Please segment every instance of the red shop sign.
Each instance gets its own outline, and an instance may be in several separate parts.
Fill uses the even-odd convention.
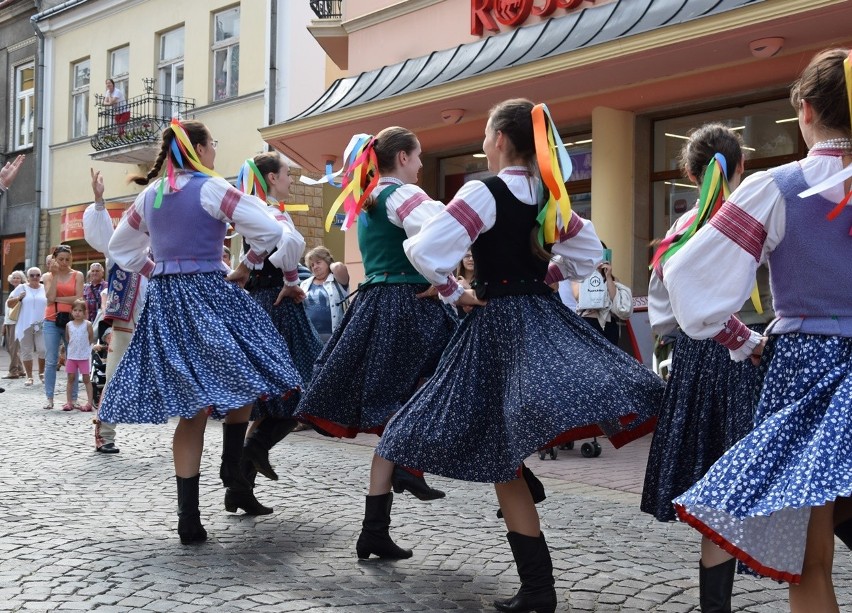
[[[494,32],[499,32],[498,22],[504,26],[515,27],[522,25],[530,16],[548,17],[557,9],[575,10],[585,1],[594,3],[596,0],[471,0],[471,34],[481,36],[484,29]]]

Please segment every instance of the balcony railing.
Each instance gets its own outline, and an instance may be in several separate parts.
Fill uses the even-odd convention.
[[[342,19],[342,0],[310,0],[310,7],[319,19]]]
[[[151,92],[131,98],[119,105],[105,106],[99,98],[96,104],[98,119],[98,131],[90,140],[91,146],[98,152],[115,148],[136,145],[148,145],[158,143],[162,132],[168,125],[173,117],[186,118],[188,114],[195,106],[195,99],[169,96]]]

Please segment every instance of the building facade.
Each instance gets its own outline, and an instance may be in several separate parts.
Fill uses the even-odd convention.
[[[567,184],[574,208],[594,222],[599,234],[614,252],[614,272],[640,296],[646,293],[652,240],[662,237],[674,219],[693,205],[698,191],[684,180],[678,166],[678,155],[691,129],[715,120],[741,131],[748,149],[747,171],[765,168],[804,156],[805,150],[788,96],[789,85],[816,52],[829,46],[851,46],[852,36],[844,25],[852,21],[852,3],[841,0],[729,0],[725,2],[668,0],[409,0],[346,0],[342,2],[312,2],[321,18],[312,22],[311,33],[346,75],[334,82],[316,102],[288,120],[262,130],[263,138],[306,166],[320,171],[331,153],[339,155],[351,134],[377,131],[389,125],[402,125],[417,133],[423,148],[422,188],[439,199],[448,200],[463,182],[488,172],[479,154],[489,107],[506,98],[523,97],[547,103],[572,156],[574,171]],[[359,259],[354,234],[347,239],[347,259],[356,271]]]
[[[10,288],[5,280],[13,270],[22,270],[37,263],[37,239],[39,230],[38,199],[36,181],[37,148],[36,143],[37,132],[35,128],[36,107],[35,90],[37,55],[37,40],[30,23],[30,18],[36,11],[35,3],[30,0],[14,0],[0,3],[0,98],[0,106],[4,120],[0,126],[0,167],[22,153],[27,156],[14,184],[5,197],[0,195],[0,278],[3,286],[2,297],[4,303]]]
[[[234,179],[243,161],[267,148],[257,129],[277,122],[317,97],[324,87],[324,53],[305,29],[311,12],[307,6],[282,0],[213,0],[203,3],[174,3],[167,0],[72,0],[41,11],[32,22],[44,41],[45,68],[43,89],[45,154],[40,167],[44,185],[40,203],[46,220],[41,242],[41,254],[61,241],[74,247],[75,267],[82,269],[91,261],[103,261],[104,255],[91,250],[82,238],[82,212],[92,199],[89,168],[98,169],[104,177],[108,207],[116,223],[141,189],[128,181],[131,176],[146,174],[158,156],[160,135],[173,117],[203,121],[218,142],[215,170],[228,179]],[[304,190],[297,198],[313,206],[311,212],[293,215],[297,224],[311,243],[321,242],[321,196]],[[108,79],[123,93],[124,102],[108,105]]]

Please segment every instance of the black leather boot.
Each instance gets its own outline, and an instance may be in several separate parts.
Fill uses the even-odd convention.
[[[445,492],[431,487],[426,483],[424,477],[415,475],[399,466],[395,464],[392,475],[392,481],[393,491],[398,494],[407,490],[414,496],[423,501],[427,501],[446,497]]]
[[[241,467],[244,439],[248,424],[249,423],[231,424],[223,423],[223,445],[222,462],[220,470],[220,477],[226,489],[224,503],[226,511],[235,513],[239,507],[249,515],[266,515],[273,512],[272,508],[266,507],[257,501],[253,493],[252,485],[244,476]]]
[[[204,542],[207,538],[207,533],[200,521],[199,502],[199,474],[191,478],[176,477],[178,504],[178,533],[181,543],[185,545]]]
[[[289,434],[298,424],[297,420],[290,418],[281,419],[266,416],[258,425],[245,441],[243,454],[245,459],[253,463],[256,471],[271,480],[278,480],[278,476],[269,463],[269,450]]]
[[[394,559],[409,559],[413,554],[412,550],[401,548],[394,543],[389,534],[390,518],[393,496],[393,492],[382,495],[366,496],[365,515],[362,524],[362,530],[357,541],[356,550],[358,558],[367,559],[372,554],[381,558]]]
[[[547,499],[544,487],[541,482],[525,464],[522,464],[522,475],[525,480],[530,491],[535,505]],[[497,515],[498,519],[503,517],[502,510],[498,508]]]
[[[834,529],[835,535],[852,551],[852,519],[839,523]]]
[[[732,559],[724,563],[707,568],[699,561],[699,569],[700,609],[702,613],[732,613],[731,600],[733,584],[736,567],[736,560]]]
[[[513,553],[521,583],[520,591],[510,600],[498,601],[494,603],[497,610],[507,613],[555,613],[557,600],[554,584],[552,561],[543,533],[536,538],[510,532],[507,537]]]

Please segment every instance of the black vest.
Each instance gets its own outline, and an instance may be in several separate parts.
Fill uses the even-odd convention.
[[[478,298],[483,299],[512,295],[549,294],[553,291],[544,282],[549,262],[541,259],[532,253],[532,232],[536,225],[537,207],[526,204],[515,197],[503,180],[495,176],[482,181],[492,194],[496,202],[496,218],[494,226],[488,231],[479,235],[471,248],[475,266],[473,287]]]
[[[283,271],[270,263],[269,258],[278,249],[273,249],[264,260],[262,269],[256,270],[251,270],[249,278],[244,288],[248,291],[269,288],[280,288],[284,286],[284,282]],[[250,245],[244,238],[243,243],[243,254],[247,253],[250,249]]]

